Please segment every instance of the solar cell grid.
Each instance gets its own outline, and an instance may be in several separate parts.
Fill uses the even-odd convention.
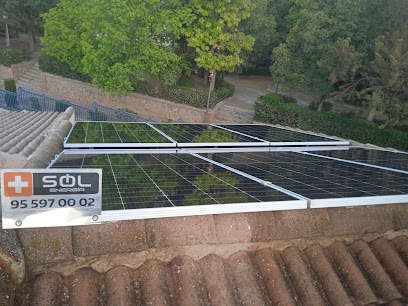
[[[408,193],[408,175],[395,172],[341,162],[293,152],[257,152],[255,153],[214,154],[214,159],[217,161],[254,176],[273,183],[284,188],[292,191],[311,199],[378,196],[387,195],[400,195]]]
[[[103,154],[99,155],[85,154],[67,154],[58,159],[52,168],[103,168],[103,210],[114,210],[199,205],[241,203],[253,203],[279,201],[291,201],[296,199],[286,194],[269,187],[263,186],[257,182],[188,154]]]
[[[215,143],[221,146],[223,142],[230,146],[244,146],[256,143],[256,145],[263,145],[267,147],[268,143],[261,140],[236,133],[232,131],[228,131],[209,124],[151,124],[173,139],[178,142],[178,146],[194,146],[198,145],[207,146],[212,144],[210,143]]]
[[[69,146],[73,144],[77,144],[81,145],[90,144],[94,147],[102,147],[109,143],[112,146],[124,144],[151,144],[155,145],[162,144],[172,145],[172,141],[168,139],[159,132],[147,124],[143,123],[121,123],[99,122],[77,122],[73,128],[66,142]]]
[[[404,171],[408,171],[408,154],[404,153],[394,152],[384,150],[370,149],[356,147],[352,147],[348,150],[342,151],[320,151],[312,152],[318,155],[332,157],[347,160],[375,165]]]
[[[336,142],[340,143],[340,141],[332,138],[315,135],[276,127],[264,125],[217,125],[215,125],[229,130],[238,132],[252,136],[264,140],[274,143],[318,143],[327,142],[336,143]]]

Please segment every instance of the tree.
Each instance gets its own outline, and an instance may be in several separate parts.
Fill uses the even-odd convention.
[[[115,0],[109,1],[90,0],[86,1],[76,0],[62,0],[59,5],[48,13],[43,15],[45,22],[43,43],[48,54],[56,57],[63,62],[68,63],[73,69],[90,76],[94,84],[113,94],[120,94],[131,92],[138,81],[143,80],[143,74],[162,81],[167,84],[174,82],[176,73],[180,71],[182,63],[180,58],[174,52],[172,42],[180,37],[182,25],[188,25],[193,17],[190,10],[184,6],[177,0],[168,1],[146,0],[124,1]]]
[[[280,46],[273,54],[273,63],[270,68],[272,76],[279,82],[286,86],[290,87],[295,86],[307,92],[318,94],[320,96],[319,111],[326,97],[332,90],[332,85],[328,79],[328,74],[326,70],[320,69],[317,64],[319,60],[323,58],[329,48],[332,35],[332,21],[326,13],[318,10],[313,11],[305,10],[301,12],[301,17],[295,24],[288,35],[286,43]],[[291,69],[284,70],[289,64]]]
[[[320,95],[318,110],[321,110],[324,101],[329,95],[343,80],[348,74],[353,74],[353,66],[361,53],[365,53],[370,57],[370,43],[380,31],[381,25],[384,20],[382,12],[384,5],[384,0],[362,0],[358,1],[348,0],[325,1],[321,0],[295,0],[288,17],[293,23],[284,45],[284,49],[273,51],[273,63],[270,69],[273,76],[285,85],[298,87],[302,90]],[[349,52],[348,48],[353,51],[355,58],[349,58],[350,62],[343,62],[341,58],[341,52]],[[286,71],[282,68],[290,63],[290,69]]]
[[[255,40],[250,35],[246,35],[237,28],[241,21],[249,17],[251,6],[250,0],[220,0],[216,1],[206,0],[192,0],[189,5],[196,16],[196,19],[192,26],[184,28],[183,32],[187,39],[188,46],[193,47],[197,53],[196,62],[198,66],[206,70],[204,81],[207,85],[207,77],[209,72],[213,72],[214,80],[211,84],[211,90],[214,91],[215,79],[217,71],[231,71],[243,62],[240,56],[242,50],[251,50]]]
[[[35,33],[41,32],[43,25],[43,20],[41,17],[41,15],[49,11],[50,9],[55,7],[60,0],[23,0],[23,21],[25,25],[27,32],[29,40],[30,49],[33,51],[35,47]]]
[[[388,115],[388,119],[383,126],[393,125],[408,115],[408,107],[407,103],[408,95],[407,87],[408,83],[408,46],[407,42],[408,36],[408,14],[406,9],[408,5],[408,0],[377,1],[377,12],[374,25],[366,35],[371,39],[365,42],[361,38],[355,41],[356,47],[351,44],[349,40],[340,40],[327,58],[319,63],[321,67],[330,72],[330,80],[339,87],[332,96],[335,101],[342,102],[349,100],[359,100],[363,106],[369,110],[367,120],[372,122],[376,112]],[[375,32],[376,38],[371,37]]]
[[[256,7],[250,12],[250,17],[242,21],[239,26],[240,30],[246,34],[252,36],[255,40],[252,50],[244,50],[242,53],[243,62],[242,67],[244,69],[262,66],[266,67],[270,65],[270,59],[273,48],[278,43],[279,37],[276,29],[277,25],[272,11],[270,7],[271,1],[267,0],[252,0],[252,4]]]
[[[379,36],[375,41],[373,49],[374,51],[374,60],[367,60],[359,66],[359,71],[354,76],[350,82],[340,87],[339,91],[335,93],[334,98],[338,100],[351,99],[359,99],[363,101],[363,105],[369,110],[367,121],[373,121],[375,112],[379,112],[387,115],[388,119],[383,126],[394,125],[408,116],[408,28],[406,25],[401,31],[397,30],[385,36]],[[352,58],[354,54],[350,53],[347,58]]]
[[[27,31],[29,41],[30,49],[34,51],[35,45],[35,35],[42,31],[43,24],[43,20],[40,15],[47,12],[52,8],[56,6],[59,0],[11,0],[11,1],[0,2],[0,12],[2,15],[4,11],[8,16],[8,23],[12,29],[16,32],[23,30]]]
[[[270,68],[271,76],[277,81],[275,93],[277,93],[279,88],[279,83],[283,84],[287,87],[293,87],[303,83],[303,76],[299,74],[298,69],[301,64],[298,58],[294,57],[294,55],[288,48],[287,44],[282,44],[273,50],[273,59],[275,60],[274,64]]]

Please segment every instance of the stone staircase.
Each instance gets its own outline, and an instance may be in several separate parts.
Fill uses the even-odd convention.
[[[220,108],[215,117],[214,122],[214,123],[225,124],[249,124],[253,123],[254,111],[235,107],[226,105],[225,105]]]
[[[41,74],[39,69],[39,65],[37,62],[22,78],[18,80],[16,84],[17,88],[21,87],[25,90],[37,93],[44,93],[42,92],[41,79]]]

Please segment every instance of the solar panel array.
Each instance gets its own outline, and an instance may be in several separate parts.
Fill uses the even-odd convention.
[[[336,151],[316,151],[315,153],[319,155],[341,159],[356,162],[369,164],[387,168],[395,169],[408,172],[408,154],[404,152],[391,151],[387,150],[376,149],[372,149],[357,147],[353,147],[348,150]]]
[[[67,139],[64,143],[65,148],[109,148],[124,147],[128,148],[141,147],[149,148],[164,147],[198,147],[202,148],[207,147],[263,147],[270,146],[274,147],[295,145],[347,145],[348,142],[326,137],[279,128],[260,125],[227,125],[229,126],[206,124],[169,124],[161,123],[157,124],[145,123],[120,123],[98,122],[77,122],[74,126]]]
[[[103,168],[103,217],[107,220],[240,212],[327,207],[398,203],[408,203],[408,155],[404,153],[354,147],[340,147],[348,142],[323,136],[264,125],[155,124],[134,123],[82,122],[74,125],[64,145],[69,148],[83,148],[87,149],[66,150],[49,166],[53,168]]]

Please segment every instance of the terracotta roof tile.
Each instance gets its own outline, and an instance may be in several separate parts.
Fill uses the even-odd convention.
[[[20,286],[17,295],[17,305],[53,305],[57,304],[80,305],[247,305],[371,305],[379,304],[402,305],[408,301],[408,269],[405,261],[408,239],[405,235],[389,241],[383,237],[368,243],[360,239],[350,244],[340,240],[324,248],[316,243],[303,250],[293,245],[281,251],[266,248],[251,252],[241,250],[225,260],[217,255],[211,254],[197,260],[187,256],[180,256],[167,263],[149,260],[137,269],[133,269],[123,266],[116,267],[103,274],[98,273],[90,268],[82,268],[65,278],[54,272],[41,274],[31,281]]]
[[[50,128],[50,126],[63,114],[56,113],[34,112],[23,110],[25,111],[17,112],[9,111],[0,113],[0,151],[11,154],[18,154],[28,147],[33,148],[30,150],[25,150],[24,153],[26,157],[33,152],[37,146],[41,143],[44,138],[43,133]]]

